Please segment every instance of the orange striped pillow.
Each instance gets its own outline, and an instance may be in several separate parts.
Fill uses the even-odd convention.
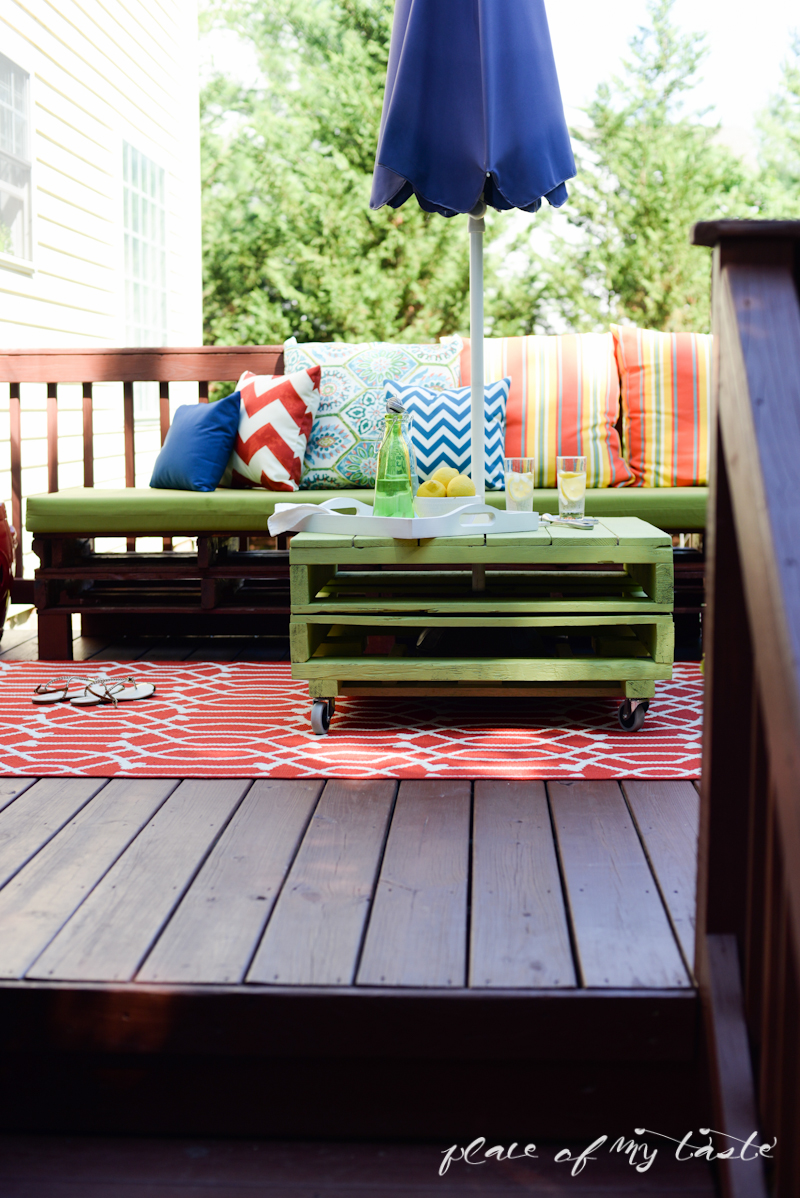
[[[611,325],[622,388],[623,433],[628,460],[635,476],[635,485],[648,487],[708,485],[708,442],[712,349],[712,334],[666,333],[632,327]]]
[[[615,427],[619,418],[619,379],[611,333],[595,334],[536,335],[486,339],[484,352],[486,381],[510,376],[511,382],[506,415],[506,455],[534,457],[536,487],[556,486],[556,456],[586,455],[588,487],[618,487],[630,484],[634,477],[622,456],[619,435]],[[466,340],[461,362],[462,386],[471,381],[469,344]]]

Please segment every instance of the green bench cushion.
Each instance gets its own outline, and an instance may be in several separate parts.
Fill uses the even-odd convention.
[[[357,498],[371,503],[372,490],[301,491],[292,493],[223,489],[211,493],[143,488],[111,490],[75,488],[27,499],[26,528],[34,534],[73,534],[77,536],[148,535],[266,533],[266,523],[277,502],[319,502],[332,498]],[[662,529],[681,531],[701,531],[704,526],[708,488],[633,488],[588,490],[585,512],[598,516],[637,516]],[[557,513],[557,492],[551,488],[534,491],[534,510]],[[503,509],[506,500],[503,492],[487,493],[488,504]]]

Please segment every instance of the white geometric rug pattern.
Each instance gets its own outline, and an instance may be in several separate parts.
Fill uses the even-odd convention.
[[[110,677],[131,675],[157,684],[153,698],[112,707],[75,708],[64,702],[38,707],[29,702],[35,684],[64,672],[66,663],[0,663],[0,774],[22,776],[230,777],[463,778],[571,779],[592,778],[699,778],[702,717],[702,677],[695,663],[676,663],[672,682],[659,683],[642,731],[627,734],[618,727],[615,700],[524,700],[339,699],[328,736],[316,737],[310,730],[307,684],[291,680],[289,663],[102,663]],[[68,663],[68,673],[91,675],[90,663]]]

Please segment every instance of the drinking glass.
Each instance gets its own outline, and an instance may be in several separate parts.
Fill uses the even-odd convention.
[[[557,458],[557,478],[559,513],[562,517],[583,519],[584,515],[586,482],[586,456],[566,456]]]
[[[506,505],[506,511],[525,512],[532,512],[533,508],[534,476],[534,458],[504,458]]]

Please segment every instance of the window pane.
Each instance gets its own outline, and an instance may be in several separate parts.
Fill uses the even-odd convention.
[[[0,53],[0,251],[29,260],[31,256],[30,221],[30,202],[31,198],[28,135],[28,74]]]
[[[161,345],[167,343],[166,247],[166,225],[164,199],[166,188],[166,171],[126,142],[123,147],[124,219],[126,243],[125,267],[127,280],[133,284],[133,290],[126,293],[127,326],[138,344]]]

